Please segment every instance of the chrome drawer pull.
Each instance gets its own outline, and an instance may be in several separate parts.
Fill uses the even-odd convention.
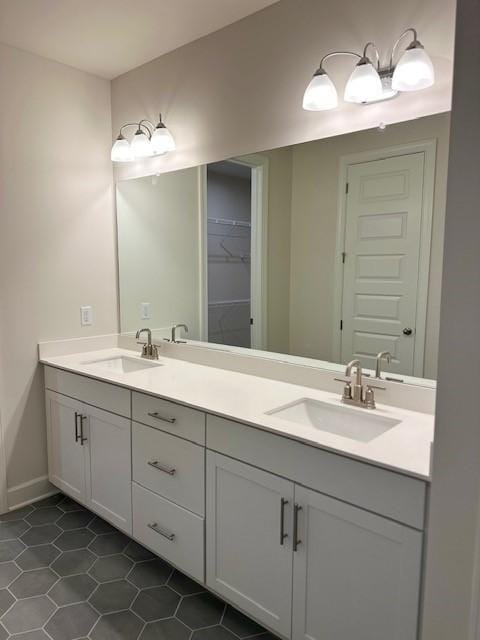
[[[166,532],[161,529],[158,525],[158,524],[154,522],[155,523],[148,523],[147,526],[156,533],[160,535],[170,541],[173,541],[175,538],[175,534]]]
[[[152,467],[156,469],[172,476],[176,474],[176,469],[174,468],[168,468],[159,463],[156,459],[152,461],[148,461],[147,464]]]
[[[152,413],[148,413],[148,416],[158,420],[172,424],[176,423],[176,418],[172,417],[166,417],[161,415],[157,412],[150,412]]]

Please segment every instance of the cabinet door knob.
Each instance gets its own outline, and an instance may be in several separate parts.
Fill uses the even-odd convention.
[[[405,336],[409,336],[412,335],[413,331],[412,328],[407,327],[403,329],[403,333]]]

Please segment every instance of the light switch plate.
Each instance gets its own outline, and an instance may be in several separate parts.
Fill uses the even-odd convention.
[[[141,318],[142,320],[146,320],[151,318],[150,308],[151,306],[149,302],[142,302],[141,305]]]
[[[81,325],[84,326],[89,326],[93,324],[93,310],[92,306],[83,306],[81,307],[80,308],[80,313]]]

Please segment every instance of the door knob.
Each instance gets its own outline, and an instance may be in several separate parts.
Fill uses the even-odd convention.
[[[408,336],[412,335],[413,331],[411,328],[408,327],[403,329],[403,334],[406,336]]]

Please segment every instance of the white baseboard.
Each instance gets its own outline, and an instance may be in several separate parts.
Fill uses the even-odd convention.
[[[59,492],[57,488],[52,485],[48,480],[48,476],[44,475],[33,479],[27,482],[16,485],[7,489],[7,495],[8,509],[13,510],[37,501],[55,494]]]

